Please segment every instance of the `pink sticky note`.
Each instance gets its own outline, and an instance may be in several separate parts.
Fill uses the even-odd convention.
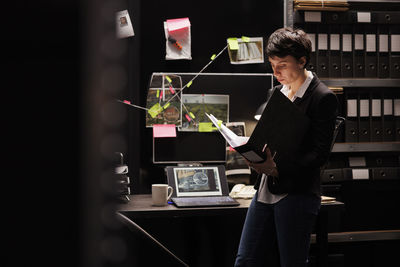
[[[190,23],[189,18],[181,18],[177,19],[170,19],[166,21],[168,30],[170,33],[172,32],[186,28],[190,26]]]
[[[127,104],[131,104],[131,102],[127,100],[122,101]]]
[[[174,137],[176,137],[176,126],[173,124],[154,124],[153,127],[153,138]]]
[[[229,147],[229,151],[232,151],[230,152],[237,151],[235,149],[230,146]]]
[[[172,94],[175,94],[175,92],[172,86],[169,86],[169,88]]]
[[[185,114],[186,119],[190,122],[191,120],[188,114]]]

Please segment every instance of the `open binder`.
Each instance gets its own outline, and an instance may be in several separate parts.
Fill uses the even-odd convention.
[[[278,89],[275,89],[267,102],[261,117],[250,137],[238,136],[224,125],[218,123],[218,119],[211,114],[206,114],[217,128],[228,143],[233,148],[249,161],[257,163],[262,162],[266,159],[264,149],[267,145],[273,154],[280,158],[292,155],[297,151],[310,124],[310,119],[292,102]]]

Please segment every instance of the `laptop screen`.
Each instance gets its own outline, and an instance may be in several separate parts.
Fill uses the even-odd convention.
[[[173,167],[174,191],[176,192],[176,196],[180,197],[183,196],[218,196],[222,195],[222,191],[220,177],[218,169],[216,166],[212,166],[208,167],[203,166],[203,167]]]

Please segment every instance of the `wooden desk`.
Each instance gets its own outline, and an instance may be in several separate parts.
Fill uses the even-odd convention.
[[[241,215],[245,216],[251,201],[250,199],[236,199],[241,205],[234,207],[212,207],[190,208],[178,208],[172,204],[162,207],[158,207],[152,206],[151,194],[146,195],[134,195],[130,196],[130,202],[118,206],[118,211],[125,215],[133,220],[141,218],[145,218],[149,219],[154,218],[188,217],[199,216],[220,216]],[[327,227],[330,212],[335,210],[344,208],[344,203],[337,201],[329,203],[322,203],[316,224],[316,228],[317,266],[327,266],[328,250],[328,231]],[[236,255],[232,255],[233,258]]]

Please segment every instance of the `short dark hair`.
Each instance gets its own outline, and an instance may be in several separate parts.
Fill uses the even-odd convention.
[[[311,48],[311,42],[306,33],[301,29],[294,29],[290,27],[285,27],[277,30],[271,34],[268,40],[266,48],[266,53],[267,57],[276,57],[282,58],[290,55],[299,60],[303,55],[306,59],[306,65],[305,63],[304,68],[307,66],[310,60]]]

